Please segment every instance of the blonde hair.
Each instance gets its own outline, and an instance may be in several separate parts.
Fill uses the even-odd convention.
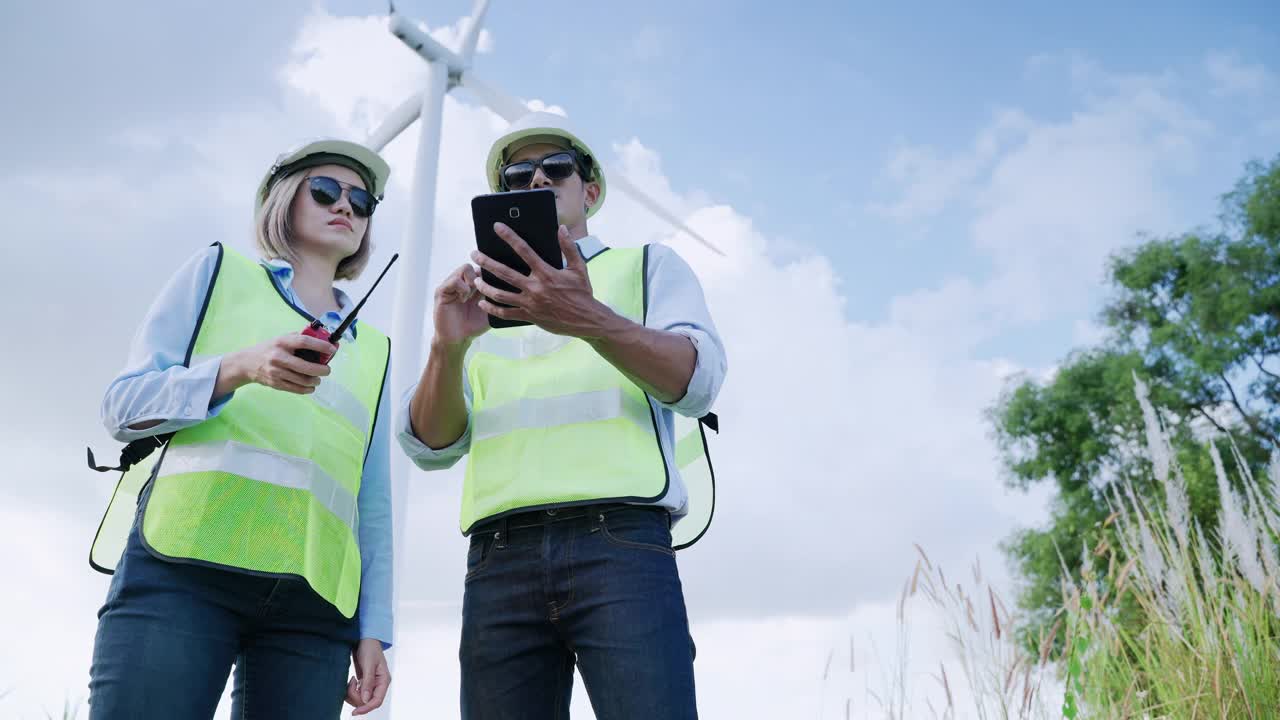
[[[266,259],[284,259],[296,264],[298,258],[292,243],[291,208],[306,178],[305,169],[300,169],[278,179],[271,185],[255,219],[256,241],[259,251]],[[372,219],[369,218],[359,246],[356,252],[340,261],[336,269],[335,280],[353,280],[359,277],[368,262],[371,249],[371,235]]]

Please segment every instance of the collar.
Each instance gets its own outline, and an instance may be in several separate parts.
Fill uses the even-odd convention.
[[[607,249],[603,242],[593,235],[588,235],[576,241],[577,246],[584,259],[588,261]]]
[[[292,282],[295,272],[290,262],[282,258],[270,259],[260,258],[259,263],[268,270],[281,291],[290,302],[314,317],[316,314],[305,308],[292,287]],[[344,291],[335,287],[333,291],[340,310],[336,313],[331,311],[318,318],[329,330],[335,329],[350,310],[354,307],[354,303]],[[359,322],[357,317],[344,333],[343,337],[349,340],[355,338],[354,329]]]

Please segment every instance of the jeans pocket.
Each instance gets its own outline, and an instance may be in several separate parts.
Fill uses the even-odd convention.
[[[494,533],[486,533],[471,536],[467,559],[467,569],[465,580],[469,581],[486,567],[494,549],[494,543],[495,537]]]
[[[674,556],[668,520],[666,514],[647,510],[624,510],[602,514],[600,526],[603,535],[610,544],[621,547],[653,551]]]

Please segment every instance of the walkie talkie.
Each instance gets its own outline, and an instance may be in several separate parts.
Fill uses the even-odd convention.
[[[387,265],[364,296],[335,330],[331,334],[319,319],[313,320],[301,333],[330,343],[336,352],[339,344],[338,340],[354,320],[356,316],[393,263],[398,259],[398,252],[391,257]],[[327,365],[334,353],[322,354],[316,351],[304,349],[298,349],[294,355],[310,362]]]

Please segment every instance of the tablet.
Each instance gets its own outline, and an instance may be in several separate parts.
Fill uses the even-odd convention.
[[[530,268],[506,241],[499,237],[492,227],[496,221],[504,223],[523,239],[545,262],[557,269],[563,269],[563,255],[557,237],[558,225],[554,192],[548,188],[481,195],[473,198],[471,204],[477,247],[480,252],[524,275],[530,274]],[[487,270],[482,270],[482,279],[490,285],[511,292],[519,291]],[[489,315],[489,325],[494,328],[525,326],[531,323],[504,319]],[[503,307],[509,307],[500,303],[494,303]]]

